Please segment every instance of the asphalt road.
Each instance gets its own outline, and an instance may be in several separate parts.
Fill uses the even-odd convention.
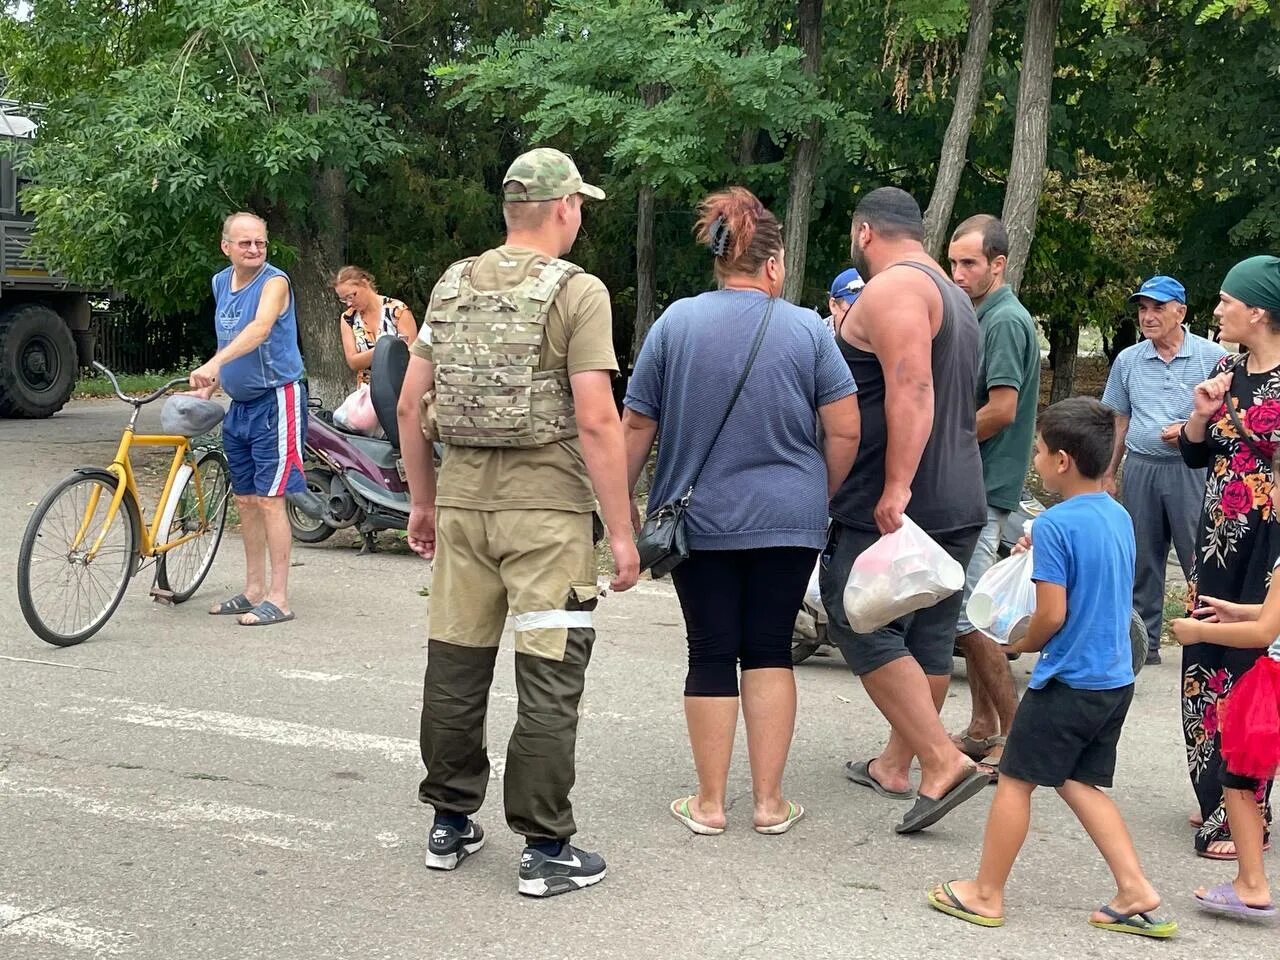
[[[978,798],[921,836],[898,838],[890,829],[904,807],[846,782],[842,762],[874,755],[883,739],[882,722],[838,657],[814,659],[797,669],[802,702],[787,787],[810,813],[787,837],[762,837],[751,831],[748,775],[740,736],[728,833],[718,838],[693,837],[667,816],[666,804],[695,787],[680,707],[684,654],[680,612],[669,585],[648,583],[600,604],[598,641],[583,711],[575,805],[583,844],[606,855],[611,875],[591,890],[546,901],[525,901],[514,892],[521,841],[505,829],[501,814],[501,762],[480,821],[489,829],[489,846],[454,874],[429,873],[421,863],[429,813],[415,801],[420,769],[416,740],[431,568],[404,552],[358,557],[348,542],[296,550],[292,594],[297,622],[249,630],[203,612],[209,600],[236,592],[243,566],[237,537],[227,537],[210,578],[190,605],[166,608],[149,601],[150,574],[140,575],[111,623],[90,642],[65,650],[43,645],[22,622],[13,587],[17,546],[28,515],[44,489],[75,465],[107,460],[123,417],[119,404],[91,401],[43,422],[0,422],[0,773],[0,957],[27,960],[100,957],[206,960],[358,958],[511,958],[1018,957],[1262,956],[1275,950],[1277,927],[1251,927],[1199,914],[1189,898],[1195,884],[1230,878],[1233,867],[1195,859],[1185,818],[1191,807],[1178,727],[1178,670],[1172,659],[1143,673],[1124,739],[1116,793],[1150,873],[1183,933],[1165,945],[1087,927],[1088,912],[1111,896],[1108,872],[1063,804],[1049,792],[1036,799],[1031,835],[1009,887],[1007,927],[984,931],[932,913],[923,900],[929,883],[971,874],[990,795]],[[494,758],[501,758],[515,708],[509,651],[495,683],[489,737]],[[946,713],[953,726],[966,716],[967,693],[957,681]]]

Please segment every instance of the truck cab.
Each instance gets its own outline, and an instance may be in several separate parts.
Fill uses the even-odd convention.
[[[101,297],[105,294],[80,287],[50,272],[46,264],[29,253],[35,220],[22,209],[21,194],[26,181],[22,171],[22,154],[38,130],[38,109],[0,98],[0,417],[44,418],[59,411],[72,394],[79,367],[91,363],[95,344],[91,321],[91,296]]]

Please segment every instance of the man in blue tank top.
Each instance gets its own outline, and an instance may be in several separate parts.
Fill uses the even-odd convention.
[[[246,578],[243,592],[212,607],[211,614],[236,615],[241,626],[269,625],[294,619],[287,598],[291,537],[285,510],[285,493],[305,491],[303,463],[306,398],[301,381],[303,370],[291,284],[286,274],[266,261],[267,223],[254,214],[242,212],[230,215],[223,224],[221,248],[231,264],[212,279],[218,349],[212,359],[191,373],[190,382],[195,391],[207,398],[219,385],[233,400],[223,423],[223,443],[241,522],[246,558]]]

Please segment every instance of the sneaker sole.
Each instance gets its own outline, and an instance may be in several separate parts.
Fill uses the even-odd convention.
[[[562,876],[548,878],[526,879],[519,879],[518,891],[521,895],[539,898],[545,898],[575,891],[596,884],[605,878],[608,870],[603,870],[599,873],[591,876],[569,877]]]
[[[435,855],[428,850],[425,856],[425,866],[430,869],[448,871],[454,870],[464,859],[482,849],[485,843],[485,838],[481,837],[480,839],[471,843],[463,844],[460,851],[446,855]]]

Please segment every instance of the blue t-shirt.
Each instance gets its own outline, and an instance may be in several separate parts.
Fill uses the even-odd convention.
[[[1065,622],[1044,647],[1028,686],[1040,690],[1053,678],[1075,689],[1104,690],[1121,688],[1135,682],[1129,633],[1135,566],[1135,543],[1132,521],[1126,510],[1105,492],[1077,495],[1045,511],[1033,523],[1033,580],[1065,587],[1067,610]]]
[[[294,296],[290,283],[289,302],[272,327],[267,339],[252,352],[223,364],[220,373],[220,386],[234,401],[249,402],[276,388],[300,380],[304,374],[303,360],[299,348]],[[212,285],[215,302],[215,328],[219,350],[224,348],[254,320],[265,283],[277,275],[289,282],[287,274],[265,262],[257,276],[240,290],[232,291],[233,268],[229,266],[213,277]]]
[[[828,502],[825,458],[817,438],[817,408],[853,394],[857,388],[830,332],[815,312],[778,299],[750,374],[697,484],[688,515],[689,546],[694,549],[721,550],[792,546],[820,549],[825,541]],[[648,334],[628,386],[625,406],[658,422],[657,463],[649,500],[650,511],[684,494],[713,439],[748,357],[769,298],[761,291],[724,289],[677,301],[664,312]]]

